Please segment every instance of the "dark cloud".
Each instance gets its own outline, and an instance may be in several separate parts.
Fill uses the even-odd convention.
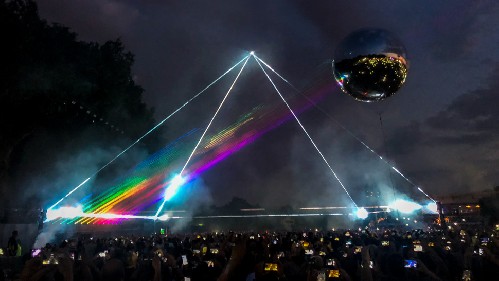
[[[462,132],[463,135],[474,136],[479,137],[486,141],[493,139],[499,132],[498,125],[499,117],[499,113],[497,109],[497,104],[499,104],[499,97],[496,92],[499,85],[498,81],[494,79],[488,89],[480,89],[468,94],[463,95],[454,100],[448,108],[429,120],[428,122],[430,126],[436,129],[447,131]]]
[[[417,172],[427,185],[443,185],[437,192],[442,194],[446,192],[465,192],[469,189],[488,189],[496,185],[499,179],[496,168],[499,164],[497,136],[499,136],[499,113],[497,106],[499,98],[495,91],[499,86],[499,81],[490,76],[487,84],[480,88],[458,97],[446,108],[434,116],[421,123],[414,123],[398,130],[392,134],[389,142],[392,150],[398,154],[408,153],[413,160],[424,157],[426,164],[423,169],[419,168],[422,172]],[[413,148],[408,152],[407,147]],[[495,71],[499,70],[498,64]]]

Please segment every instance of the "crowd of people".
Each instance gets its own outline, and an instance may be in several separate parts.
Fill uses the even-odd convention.
[[[245,281],[276,280],[304,280],[308,281],[345,280],[374,280],[493,280],[492,276],[499,277],[499,240],[495,231],[476,230],[428,230],[361,229],[345,230],[289,232],[231,232],[151,235],[140,237],[96,237],[86,234],[53,243],[47,243],[42,249],[32,249],[29,254],[22,256],[22,269],[17,273],[4,267],[3,280],[89,280],[158,281],[162,280],[189,281],[203,280],[210,281],[240,280]]]

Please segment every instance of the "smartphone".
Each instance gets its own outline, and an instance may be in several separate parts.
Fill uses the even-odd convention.
[[[41,252],[41,249],[33,249],[31,253],[31,256],[34,257],[38,256]],[[2,250],[3,252],[3,249]]]
[[[417,261],[415,260],[410,260],[406,259],[405,262],[404,267],[407,268],[416,268],[417,266]]]
[[[340,271],[337,269],[331,269],[333,270],[328,270],[328,278],[340,278]]]
[[[382,240],[382,246],[389,246],[389,241],[384,240],[383,242]]]
[[[264,271],[278,271],[278,265],[275,263],[265,263],[264,266]]]
[[[420,244],[415,244],[414,247],[414,251],[417,252],[422,252],[423,250],[422,245]]]
[[[182,255],[182,264],[184,265],[188,265],[188,261],[186,255]]]
[[[335,260],[331,258],[332,259],[327,259],[326,265],[329,266],[334,266],[332,267],[336,266],[336,264]]]

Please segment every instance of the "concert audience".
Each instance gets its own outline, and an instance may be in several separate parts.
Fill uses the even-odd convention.
[[[34,249],[31,256],[26,257],[22,271],[16,276],[3,276],[1,280],[12,280],[119,281],[190,281],[225,281],[236,280],[249,281],[274,280],[299,281],[346,280],[379,281],[412,280],[491,280],[489,276],[499,276],[499,240],[495,231],[458,230],[422,230],[402,231],[393,229],[375,230],[351,230],[291,232],[201,233],[178,235],[153,235],[146,237],[93,237],[86,235],[70,238],[55,244],[47,244],[43,249]]]

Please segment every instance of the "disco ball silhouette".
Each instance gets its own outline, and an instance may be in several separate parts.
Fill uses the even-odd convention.
[[[361,29],[350,34],[341,41],[334,54],[333,67],[334,76],[342,91],[348,94],[357,100],[365,102],[381,101],[395,94],[405,82],[408,70],[408,63],[405,49],[398,38],[393,34],[388,31],[381,29]]]

